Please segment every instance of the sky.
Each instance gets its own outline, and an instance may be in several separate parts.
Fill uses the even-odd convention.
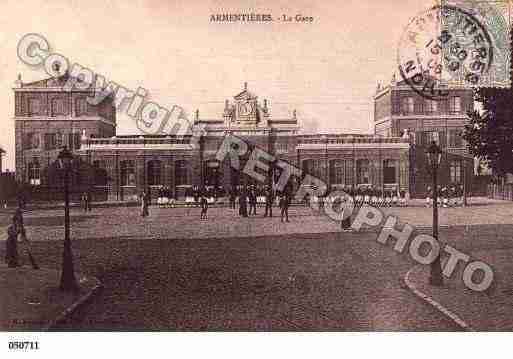
[[[7,151],[3,168],[14,169],[14,95],[12,87],[19,73],[25,83],[48,77],[42,68],[31,68],[17,58],[18,41],[27,33],[38,33],[45,37],[54,51],[132,90],[140,86],[148,90],[151,100],[171,109],[173,105],[180,105],[191,116],[197,108],[201,118],[219,118],[222,114],[225,99],[231,99],[242,90],[244,82],[248,82],[248,89],[262,99],[267,98],[272,118],[290,118],[294,109],[301,124],[307,132],[370,133],[373,127],[373,97],[378,82],[388,83],[397,65],[397,48],[401,34],[411,18],[433,5],[432,0],[350,0],[332,1],[274,0],[270,1],[160,0],[3,0],[0,15],[0,89],[0,108],[4,112],[0,135],[0,146]],[[271,14],[275,21],[262,23],[211,23],[210,14],[251,13]],[[127,115],[119,114],[117,134],[138,134],[136,124]],[[284,14],[294,17],[298,14],[315,18],[312,23],[284,22],[277,20]]]

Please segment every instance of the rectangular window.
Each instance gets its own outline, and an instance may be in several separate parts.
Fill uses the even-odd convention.
[[[333,184],[344,184],[344,178],[345,176],[344,172],[345,165],[345,161],[341,160],[333,160],[331,161],[330,162],[330,183]]]
[[[279,152],[287,152],[287,143],[285,142],[277,142],[276,145],[276,151]]]
[[[451,161],[450,164],[450,179],[451,183],[461,183],[461,161]]]
[[[41,115],[42,108],[40,99],[38,98],[29,98],[28,101],[28,116],[39,115]]]
[[[65,99],[61,98],[55,98],[51,100],[51,116],[62,116],[67,115],[66,107],[66,103]]]
[[[67,145],[69,149],[80,149],[81,143],[81,137],[80,133],[78,133],[74,132],[76,133],[69,133],[68,136],[68,143]]]
[[[88,111],[87,102],[86,98],[78,98],[76,101],[76,116],[78,116],[87,115]]]
[[[28,164],[28,179],[30,184],[33,185],[39,185],[41,184],[40,171],[40,167],[39,163],[37,159],[34,159],[33,161]]]
[[[428,100],[430,99],[426,100],[425,111],[427,113],[434,113],[438,112],[438,102],[435,100]]]
[[[383,161],[383,183],[386,184],[392,184],[396,183],[396,162],[397,161],[388,159]]]
[[[176,185],[180,186],[181,185],[187,185],[189,184],[188,173],[188,165],[187,161],[183,160],[180,160],[175,162],[175,181]]]
[[[44,148],[45,150],[49,150],[60,149],[62,146],[62,134],[60,133],[47,133],[45,134],[44,135]]]
[[[51,133],[46,133],[44,136],[44,149],[47,150],[53,150],[55,147],[55,134]]]
[[[435,131],[427,131],[426,133],[425,131],[426,137],[426,141],[425,145],[429,146],[433,141],[437,144],[440,145],[440,141],[439,132]]]
[[[449,111],[452,113],[461,113],[461,97],[456,96],[451,98],[450,97]]]
[[[121,161],[121,185],[124,186],[135,186],[136,184],[135,167],[135,162],[132,160],[124,160],[126,161]]]
[[[463,141],[461,135],[461,131],[459,130],[450,130],[448,131],[449,135],[449,146],[458,148],[463,146]]]
[[[413,114],[414,112],[414,98],[412,97],[406,97],[402,99],[402,107],[401,109],[403,114]]]
[[[25,139],[24,148],[27,149],[36,149],[40,148],[40,135],[37,133],[31,132],[33,133],[27,133]]]
[[[357,160],[357,184],[370,184],[370,171],[369,160],[364,159],[362,160]]]

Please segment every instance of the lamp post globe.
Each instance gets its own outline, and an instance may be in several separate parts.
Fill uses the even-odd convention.
[[[64,146],[57,158],[58,165],[63,174],[64,180],[64,190],[65,224],[64,222],[65,235],[63,248],[62,267],[60,285],[60,289],[64,291],[74,291],[78,289],[78,287],[74,271],[73,257],[71,248],[70,233],[69,197],[69,175],[72,170],[73,154]]]
[[[433,141],[428,148],[426,153],[433,178],[433,221],[432,236],[438,243],[438,183],[437,172],[441,162],[442,155],[442,151],[435,141]],[[440,257],[440,245],[438,248],[438,254],[434,261],[431,263],[430,274],[430,284],[436,286],[443,286],[443,281]]]

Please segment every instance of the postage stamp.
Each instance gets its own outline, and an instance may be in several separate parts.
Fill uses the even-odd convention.
[[[419,94],[430,99],[439,99],[447,96],[446,88],[465,87],[510,87],[510,79],[510,13],[509,3],[502,1],[495,2],[466,0],[458,1],[444,1],[414,16],[405,28],[398,45],[398,70],[403,79]]]

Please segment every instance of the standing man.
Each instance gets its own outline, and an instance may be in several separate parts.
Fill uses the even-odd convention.
[[[286,222],[289,222],[288,213],[288,209],[290,204],[290,200],[289,196],[287,192],[286,192],[284,193],[283,193],[280,200],[281,218],[281,222],[285,221],[284,220],[284,216],[286,218]]]
[[[12,224],[7,228],[8,237],[6,242],[6,246],[5,261],[10,269],[11,268],[18,267],[18,259],[17,242],[19,233],[21,228],[17,217],[15,214],[12,219]]]
[[[267,187],[265,194],[265,212],[264,217],[267,217],[269,214],[269,217],[272,217],[272,211],[274,198],[273,196],[273,192],[271,188]]]
[[[201,212],[200,219],[207,219],[208,203],[208,201],[204,194],[202,195],[200,199]]]
[[[346,191],[345,187],[343,191],[347,194],[342,198],[342,204],[341,202],[343,218],[341,222],[342,231],[346,232],[351,230],[350,225],[351,227],[351,212],[349,212],[350,205],[352,200],[352,198],[350,194],[350,191]]]
[[[143,191],[141,195],[141,216],[144,217],[148,216],[149,214],[148,205],[149,207],[149,196],[147,191]]]
[[[243,217],[248,217],[247,204],[247,191],[246,187],[244,187],[241,192],[239,196],[239,215]]]
[[[229,199],[230,207],[231,209],[235,209],[235,204],[236,196],[235,189],[233,186],[230,190],[229,195]]]
[[[255,188],[252,186],[249,192],[249,215],[254,214],[252,215],[256,215],[257,196]]]
[[[89,188],[86,194],[87,200],[87,209],[89,212],[92,211],[92,192]]]

